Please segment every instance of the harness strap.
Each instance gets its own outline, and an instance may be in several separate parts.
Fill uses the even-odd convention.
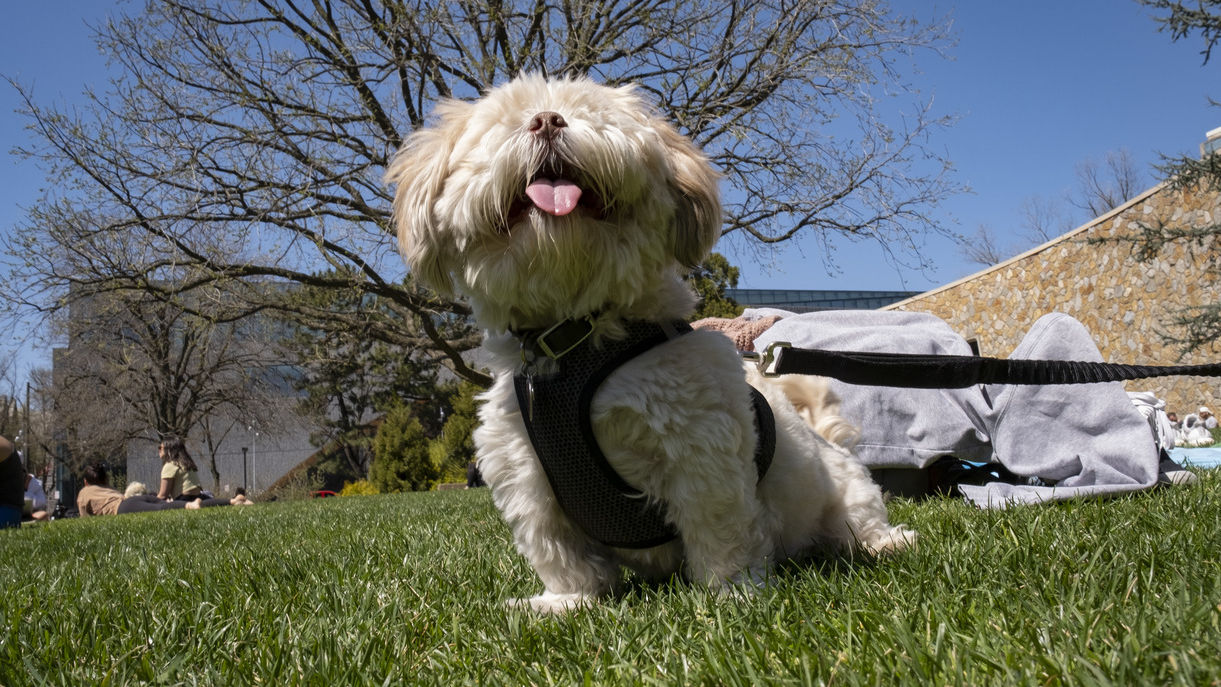
[[[982,384],[1007,384],[1032,385],[1097,383],[1180,375],[1203,376],[1221,376],[1221,363],[1169,366],[1134,365],[1078,361],[1003,359],[973,356],[840,351],[795,348],[785,342],[775,342],[759,358],[760,371],[769,376],[785,374],[806,374],[832,377],[851,384],[911,388],[961,388]]]
[[[624,363],[661,343],[693,331],[687,323],[681,321],[662,324],[639,321],[624,322],[627,335],[623,340],[606,341],[598,348],[584,343],[585,337],[555,358],[560,370],[553,375],[531,375],[528,370],[514,376],[514,388],[530,439],[561,509],[590,537],[607,545],[624,548],[648,548],[668,542],[678,535],[664,519],[664,505],[650,500],[615,471],[597,444],[592,427],[591,401],[601,384]],[[770,463],[775,446],[774,418],[764,397],[752,389],[759,437],[756,458],[760,479]],[[558,331],[579,332],[584,325],[564,326]],[[565,332],[561,337],[569,342],[574,338]]]

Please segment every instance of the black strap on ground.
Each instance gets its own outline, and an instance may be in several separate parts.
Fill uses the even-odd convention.
[[[1094,362],[991,358],[972,356],[832,351],[777,346],[774,352],[774,364],[768,370],[768,374],[800,374],[828,376],[850,384],[913,388],[963,388],[980,384],[1008,384],[1033,385],[1098,383],[1168,376],[1221,376],[1221,363],[1172,366],[1131,365]]]

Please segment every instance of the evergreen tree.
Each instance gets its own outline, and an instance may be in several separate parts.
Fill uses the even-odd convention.
[[[478,422],[476,414],[478,404],[475,397],[481,389],[470,382],[461,382],[455,391],[449,412],[440,435],[434,441],[434,458],[441,467],[442,473],[446,481],[455,481],[465,479],[466,464],[475,459],[475,449],[472,433]]]
[[[1211,51],[1221,37],[1221,0],[1193,0],[1189,2],[1170,0],[1138,0],[1141,4],[1167,13],[1156,17],[1160,30],[1170,33],[1173,42],[1198,34],[1205,44],[1201,52],[1204,65],[1209,62]],[[1159,169],[1169,180],[1171,189],[1197,189],[1203,191],[1221,192],[1221,156],[1215,151],[1206,151],[1200,158],[1188,156],[1164,157]],[[1170,322],[1178,332],[1171,338],[1190,350],[1210,345],[1221,339],[1221,302],[1214,301],[1178,311]],[[1221,222],[1216,217],[1210,226],[1187,227],[1161,222],[1142,225],[1142,235],[1136,238],[1140,256],[1145,259],[1155,257],[1165,243],[1185,241],[1201,247],[1211,240],[1215,246],[1221,239]],[[1221,280],[1221,259],[1214,248],[1203,267],[1217,280]],[[1213,99],[1212,105],[1221,105]]]
[[[304,313],[316,310],[348,313],[355,326],[345,329],[316,328],[297,320],[289,320],[286,325],[291,333],[284,342],[285,351],[295,366],[294,387],[305,394],[298,408],[313,418],[319,429],[311,435],[311,442],[318,447],[332,446],[331,455],[341,457],[343,479],[358,479],[365,476],[369,467],[372,420],[393,407],[406,403],[429,406],[419,412],[424,417],[440,416],[439,408],[432,407],[438,397],[436,382],[437,365],[413,352],[368,335],[367,328],[389,313],[382,298],[357,289],[360,277],[347,270],[333,270],[319,275],[325,281],[353,280],[353,288],[346,290],[308,286],[294,290],[290,297]],[[438,422],[424,429],[432,434],[439,430]]]
[[[701,266],[686,276],[687,281],[700,299],[699,305],[691,319],[696,320],[707,317],[719,317],[732,318],[741,314],[743,308],[725,294],[726,289],[736,287],[740,273],[738,268],[734,266],[720,253],[712,253]]]
[[[390,410],[379,427],[373,443],[374,458],[370,471],[369,481],[382,493],[429,490],[436,483],[440,475],[440,470],[430,457],[429,443],[422,425],[408,405],[400,404]]]

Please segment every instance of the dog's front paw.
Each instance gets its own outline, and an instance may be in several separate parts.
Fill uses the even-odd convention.
[[[891,528],[886,532],[864,543],[864,547],[871,555],[887,555],[894,554],[907,549],[915,549],[918,538],[918,533],[902,525],[899,525]]]
[[[525,599],[511,599],[506,603],[512,608],[530,609],[536,612],[550,614],[561,614],[570,612],[579,608],[592,606],[596,600],[595,596],[583,593],[561,593],[545,592],[537,596]]]
[[[754,565],[731,576],[728,581],[727,588],[733,590],[734,595],[751,595],[767,586],[771,571],[770,565]]]

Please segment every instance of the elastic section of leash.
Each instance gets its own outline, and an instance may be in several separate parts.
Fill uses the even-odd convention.
[[[762,374],[769,376],[788,374],[818,375],[832,377],[851,384],[913,388],[961,388],[982,384],[1008,384],[1031,385],[1100,383],[1169,376],[1221,376],[1221,364],[1165,366],[1137,365],[1079,361],[1004,359],[966,356],[838,351],[796,348],[785,342],[775,342],[762,353],[747,356],[756,361]]]

